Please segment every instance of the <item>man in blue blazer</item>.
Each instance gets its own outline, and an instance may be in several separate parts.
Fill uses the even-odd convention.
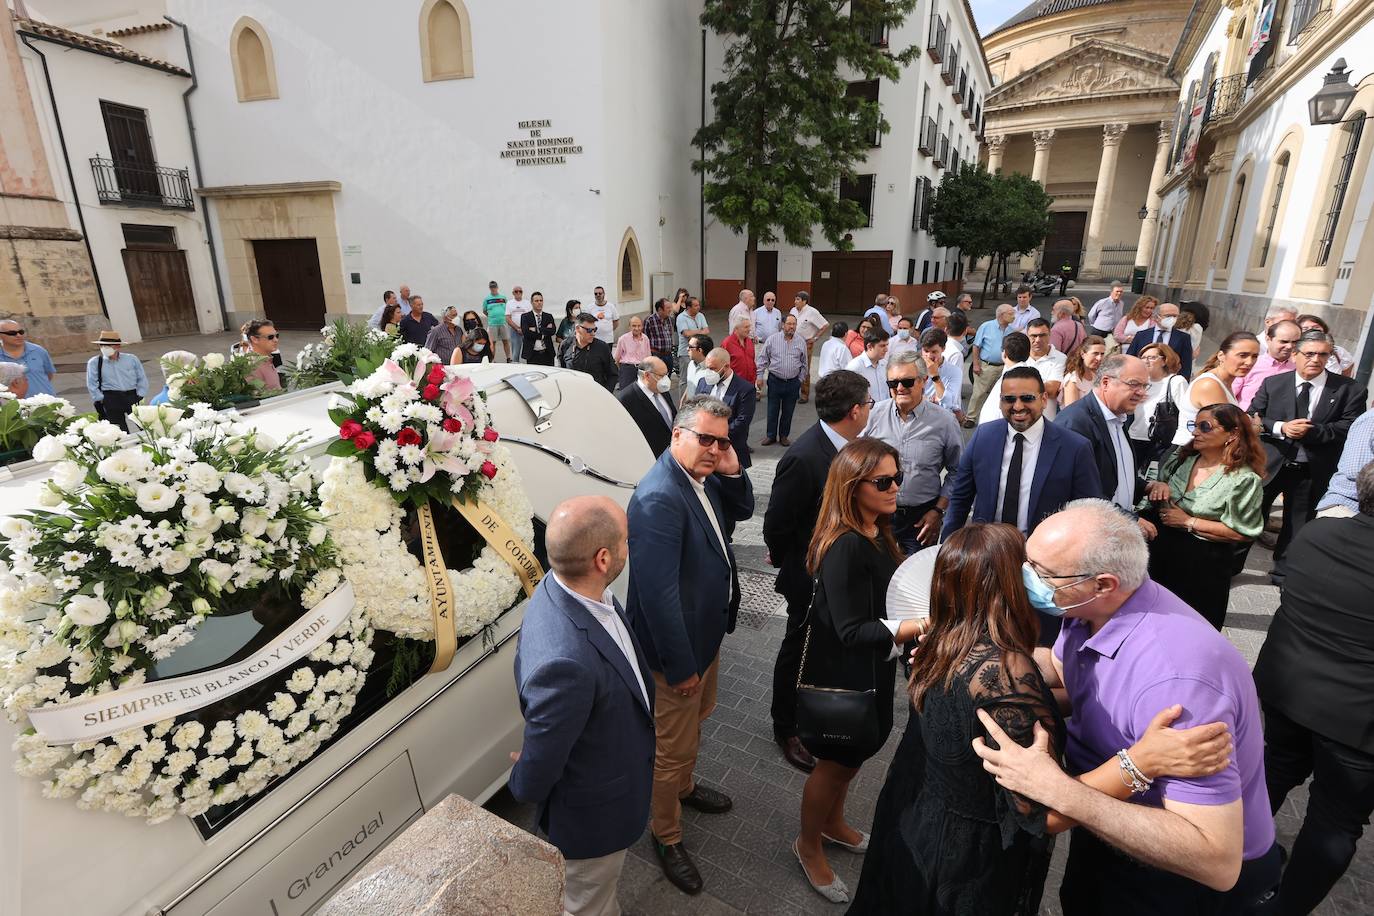
[[[729,797],[693,781],[701,725],[715,706],[719,648],[726,633],[733,630],[740,599],[735,560],[724,528],[753,515],[754,494],[729,437],[730,407],[716,398],[696,396],[679,405],[670,446],[640,483],[628,507],[630,568],[628,608],[654,678],[657,696],[655,714],[657,736],[650,823],[658,856],[668,880],[688,894],[701,891],[702,877],[682,844],[681,811],[683,804],[707,813],[723,813],[732,807]]]
[[[1191,378],[1194,356],[1191,337],[1187,332],[1174,330],[1174,325],[1179,315],[1180,309],[1178,305],[1173,303],[1164,303],[1157,308],[1156,317],[1159,327],[1142,331],[1134,334],[1126,355],[1139,356],[1143,348],[1153,343],[1162,343],[1170,347],[1178,355],[1180,362],[1179,373],[1186,379]]]
[[[709,351],[703,362],[704,370],[694,393],[701,395],[710,395],[720,400],[732,409],[729,424],[729,436],[742,469],[751,467],[751,455],[748,438],[758,399],[755,386],[732,371],[729,352],[720,346]]]
[[[538,824],[566,859],[565,911],[575,914],[598,914],[614,910],[616,888],[627,850],[642,834],[648,817],[653,778],[655,734],[653,713],[654,681],[625,614],[609,589],[628,561],[627,526],[625,512],[607,497],[586,496],[569,499],[555,508],[546,530],[546,549],[553,573],[544,577],[527,606],[515,659],[515,675],[525,727],[522,750],[516,753],[509,784],[514,797],[537,805]]]
[[[1137,357],[1117,353],[1107,358],[1101,364],[1093,391],[1059,412],[1054,422],[1055,426],[1075,432],[1087,439],[1092,451],[1102,489],[1096,495],[1113,503],[1126,512],[1135,515],[1134,507],[1143,488],[1141,468],[1137,468],[1127,431],[1135,410],[1144,398],[1149,384],[1149,376],[1145,363]],[[1156,533],[1152,524],[1146,520],[1142,525],[1146,538],[1153,538]]]

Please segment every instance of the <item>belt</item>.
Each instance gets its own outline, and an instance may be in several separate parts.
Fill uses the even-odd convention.
[[[989,365],[1001,366],[1005,363],[1001,362],[995,362],[988,360],[981,360],[985,363]]]
[[[1300,461],[1285,461],[1283,465],[1285,469],[1303,470],[1304,471],[1308,470],[1310,462]]]

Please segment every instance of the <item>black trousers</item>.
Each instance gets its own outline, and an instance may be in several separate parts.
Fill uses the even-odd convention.
[[[794,596],[787,598],[787,625],[774,666],[771,711],[771,715],[775,737],[781,740],[797,736],[795,720],[797,697],[796,685],[798,677],[805,635],[805,623],[810,604],[810,596]]]
[[[1266,783],[1273,811],[1280,809],[1290,791],[1313,775],[1306,813],[1279,888],[1279,914],[1306,914],[1317,906],[1346,871],[1356,851],[1357,844],[1374,808],[1374,755],[1314,733],[1266,704],[1264,714]]]
[[[1282,493],[1284,501],[1281,527],[1274,550],[1274,574],[1280,576],[1286,575],[1285,561],[1287,547],[1306,523],[1315,517],[1317,504],[1323,493],[1314,491],[1314,482],[1307,464],[1290,463],[1281,467],[1273,479],[1265,486],[1262,507],[1262,516],[1267,520],[1270,511],[1278,496]]]
[[[1267,916],[1275,911],[1273,890],[1279,883],[1281,867],[1277,843],[1259,858],[1243,862],[1237,883],[1230,891],[1217,892],[1196,881],[1140,863],[1101,840],[1084,827],[1074,828],[1060,895],[1064,916],[1162,916]]]
[[[921,543],[917,537],[922,519],[928,511],[936,507],[938,499],[915,506],[898,506],[892,522],[894,537],[905,555],[909,556],[928,546]]]
[[[95,411],[99,417],[115,425],[128,432],[126,419],[140,399],[135,390],[110,390],[102,389],[103,397],[94,404]]]
[[[1182,529],[1158,525],[1158,534],[1150,544],[1148,571],[1150,578],[1167,588],[1211,623],[1218,630],[1222,630],[1229,601],[1231,570],[1237,548],[1230,542],[1204,541]]]

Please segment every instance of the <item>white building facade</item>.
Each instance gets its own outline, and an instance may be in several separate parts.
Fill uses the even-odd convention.
[[[857,181],[841,183],[840,194],[858,202],[868,216],[868,225],[852,231],[852,251],[834,251],[818,230],[808,248],[780,244],[759,252],[759,291],[776,290],[780,304],[788,308],[796,291],[807,290],[823,314],[863,312],[880,292],[897,296],[905,312],[923,308],[926,294],[936,289],[957,292],[960,263],[958,250],[938,247],[929,231],[929,206],[944,174],[964,164],[978,164],[983,102],[992,83],[971,12],[965,0],[922,0],[903,24],[872,40],[895,49],[917,46],[922,51],[895,82],[885,79],[851,82],[850,93],[876,98],[890,127],[857,168]],[[706,303],[713,308],[731,308],[744,281],[745,238],[708,217],[705,235]],[[708,66],[717,80],[724,48],[715,43],[708,52]]]
[[[1356,354],[1358,375],[1367,378],[1374,353],[1369,340],[1369,318],[1374,297],[1374,234],[1368,222],[1374,205],[1374,170],[1369,169],[1374,143],[1374,75],[1362,50],[1374,44],[1374,6],[1362,0],[1251,0],[1239,3],[1198,0],[1170,66],[1182,85],[1175,138],[1161,192],[1160,243],[1149,266],[1147,290],[1173,300],[1198,300],[1211,307],[1211,342],[1236,329],[1257,330],[1271,304],[1284,303],[1327,319],[1339,344]],[[1340,57],[1353,64],[1354,98],[1340,124],[1312,125],[1308,104]]]

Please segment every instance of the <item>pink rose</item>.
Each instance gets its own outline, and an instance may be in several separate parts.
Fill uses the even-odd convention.
[[[495,442],[499,439],[499,435],[492,427],[487,427],[483,433],[483,439],[488,442]]]
[[[340,426],[339,433],[339,437],[344,440],[354,440],[356,436],[363,432],[363,428],[360,423],[352,420],[347,420]]]
[[[352,440],[355,447],[361,451],[366,451],[375,445],[376,439],[375,435],[368,431],[362,431],[355,436]]]

